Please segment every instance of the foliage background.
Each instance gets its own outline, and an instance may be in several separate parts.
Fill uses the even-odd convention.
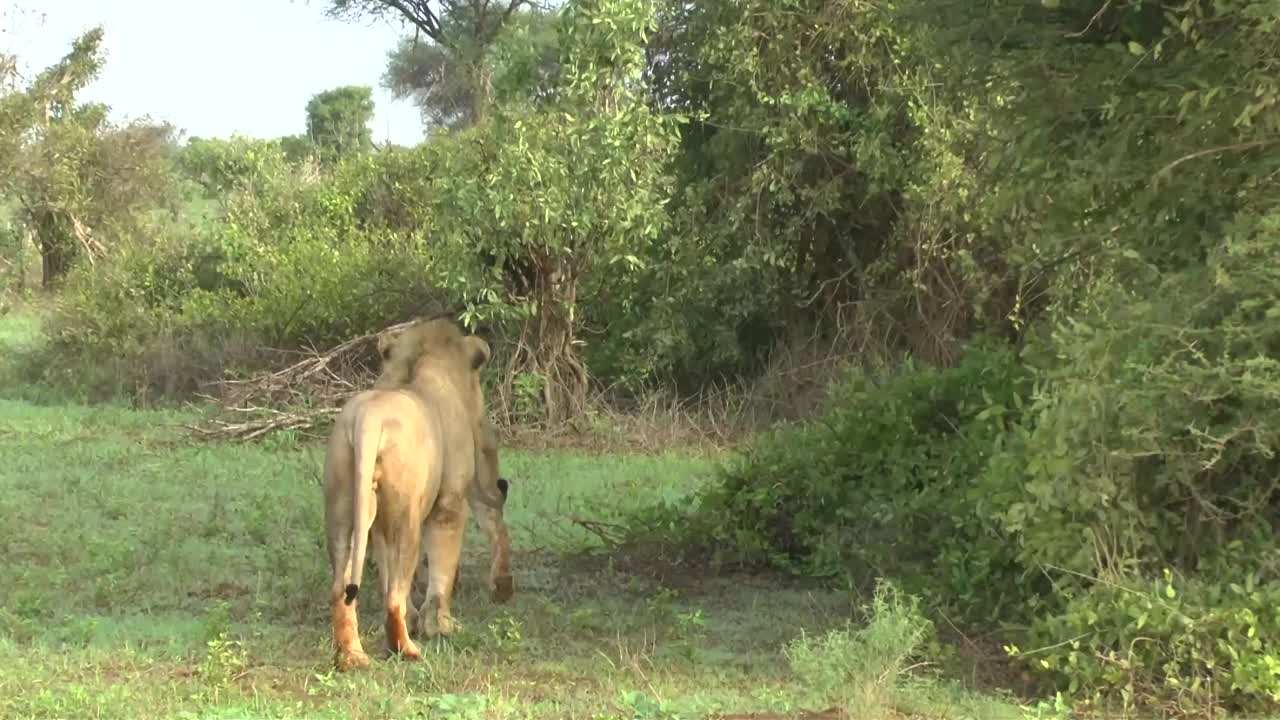
[[[505,426],[558,428],[664,402],[705,413],[722,432],[758,431],[694,508],[653,507],[632,518],[635,539],[665,538],[739,563],[772,565],[856,587],[893,576],[961,624],[998,627],[1014,655],[1078,701],[1173,709],[1273,709],[1280,697],[1276,557],[1279,237],[1276,7],[1267,0],[969,2],[836,0],[575,0],[550,13],[526,5],[450,3],[410,19],[424,35],[390,51],[386,84],[418,103],[434,130],[418,148],[377,148],[367,141],[368,89],[340,88],[313,99],[307,137],[175,140],[170,128],[110,126],[102,109],[74,100],[101,65],[99,30],[79,38],[64,61],[0,96],[0,192],[12,214],[0,227],[5,288],[26,292],[35,251],[47,286],[60,288],[47,354],[29,365],[92,396],[127,394],[143,401],[188,397],[211,379],[271,367],[281,350],[328,345],[443,306],[497,341],[494,412]],[[389,2],[334,2],[340,16],[396,12]]]

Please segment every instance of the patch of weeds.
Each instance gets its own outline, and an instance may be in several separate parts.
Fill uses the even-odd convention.
[[[575,629],[586,634],[592,635],[601,634],[609,627],[608,618],[596,607],[588,605],[571,610],[567,616],[567,623]]]
[[[96,635],[101,621],[96,617],[87,616],[73,619],[64,624],[61,635],[63,643],[74,646],[81,647],[87,646]]]
[[[623,691],[618,701],[622,714],[618,716],[621,720],[679,720],[682,715],[665,703],[639,691]]]
[[[508,659],[517,655],[521,652],[524,646],[523,623],[508,613],[504,613],[487,624],[492,649],[501,656]]]
[[[313,673],[309,681],[306,686],[306,694],[310,697],[325,697],[333,694],[339,689],[338,674],[334,668],[329,668],[323,672]]]
[[[227,603],[221,602],[213,606],[206,615],[205,630],[205,640],[206,652],[197,672],[207,682],[216,687],[224,686],[230,683],[245,670],[248,664],[247,651],[239,640],[230,638],[230,613]]]
[[[1032,705],[1020,705],[1024,720],[1070,720],[1076,716],[1071,703],[1061,692],[1057,692],[1052,700],[1041,700]]]
[[[866,626],[858,628],[850,626],[832,630],[820,637],[801,636],[789,643],[784,652],[792,670],[820,700],[849,708],[859,708],[884,712],[893,707],[899,677],[908,669],[907,662],[932,635],[932,623],[919,611],[919,598],[904,595],[891,583],[882,580],[876,587]]]
[[[701,609],[697,608],[691,610],[676,613],[673,628],[671,632],[673,649],[686,659],[691,660],[697,659],[705,644],[707,632],[705,619]]]
[[[35,620],[21,616],[4,607],[0,607],[0,637],[7,638],[17,642],[26,643],[31,641],[36,637],[38,624]]]
[[[488,698],[483,695],[465,695],[443,694],[432,697],[428,702],[431,713],[430,717],[445,720],[479,720],[485,716],[485,712],[488,707]]]

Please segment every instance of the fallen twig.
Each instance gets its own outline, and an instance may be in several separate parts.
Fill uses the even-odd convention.
[[[200,424],[186,425],[189,430],[207,439],[251,441],[278,431],[308,431],[331,419],[345,402],[362,387],[372,384],[374,373],[361,359],[381,335],[402,330],[411,324],[407,322],[394,325],[381,331],[352,338],[324,352],[311,348],[301,352],[306,356],[281,369],[259,373],[245,378],[229,378],[210,384],[209,392],[197,393],[200,397],[220,407],[222,417],[215,417]]]
[[[622,545],[625,538],[626,527],[621,525],[575,517],[571,519],[572,523],[593,534],[607,544],[613,546]]]

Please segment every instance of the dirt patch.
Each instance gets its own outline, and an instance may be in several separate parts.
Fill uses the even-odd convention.
[[[571,568],[574,573],[597,575],[608,570],[649,580],[662,587],[695,595],[721,595],[724,587],[820,591],[831,591],[831,586],[814,579],[801,577],[759,567],[745,567],[715,561],[709,553],[690,552],[683,548],[677,549],[656,544],[629,543],[604,552],[599,551],[561,556],[560,562],[566,569]]]

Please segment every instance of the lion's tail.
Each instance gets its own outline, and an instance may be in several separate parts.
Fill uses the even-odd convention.
[[[354,448],[355,484],[352,508],[353,519],[351,545],[351,568],[349,582],[345,588],[345,602],[348,606],[354,601],[360,586],[365,562],[368,528],[364,521],[367,503],[373,500],[373,479],[377,458],[381,443],[381,421],[376,421],[379,427],[375,430],[366,425],[367,418],[362,416],[356,420],[352,439]]]

